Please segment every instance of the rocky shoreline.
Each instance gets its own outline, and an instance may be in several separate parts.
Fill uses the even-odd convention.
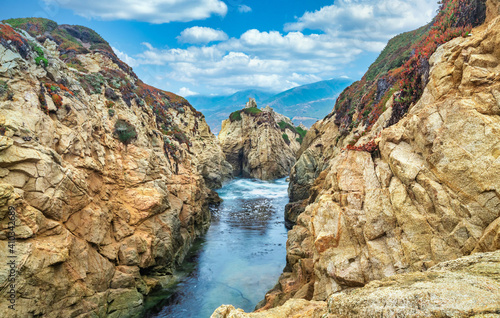
[[[498,275],[500,193],[499,164],[497,150],[500,140],[499,58],[500,36],[499,5],[497,1],[485,1],[485,23],[473,29],[470,36],[456,38],[440,46],[430,58],[425,87],[421,96],[395,124],[391,123],[403,100],[400,92],[387,90],[387,99],[380,98],[382,113],[368,126],[360,119],[363,108],[343,113],[342,102],[350,100],[348,95],[341,94],[334,111],[310,129],[299,151],[297,162],[292,169],[289,192],[291,203],[287,206],[285,214],[293,228],[289,231],[287,246],[287,265],[275,288],[268,293],[256,312],[246,313],[228,306],[221,306],[211,317],[287,317],[291,315],[290,308],[300,316],[317,317],[381,317],[404,316],[433,317],[497,317],[500,309]]]
[[[204,232],[210,224],[209,203],[217,200],[217,194],[206,186],[217,187],[231,176],[230,166],[226,161],[215,136],[211,134],[202,114],[198,112],[183,98],[147,85],[138,79],[131,69],[117,58],[107,43],[93,31],[84,27],[63,25],[44,19],[17,19],[0,25],[0,78],[2,86],[0,101],[0,252],[2,260],[15,255],[15,310],[8,310],[9,282],[5,263],[0,266],[0,309],[5,317],[89,317],[140,317],[144,309],[144,297],[152,291],[171,281],[173,271],[181,263],[195,238]],[[17,222],[11,234],[8,211],[15,209]],[[9,250],[10,234],[15,237],[15,245]],[[79,42],[66,42],[75,37]]]

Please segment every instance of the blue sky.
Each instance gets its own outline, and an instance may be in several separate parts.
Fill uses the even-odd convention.
[[[46,17],[60,24],[78,24],[92,28],[107,40],[120,58],[132,66],[137,75],[148,84],[186,96],[197,94],[208,95],[224,95],[247,89],[258,89],[278,92],[300,85],[333,78],[346,77],[356,80],[362,76],[390,38],[402,32],[412,30],[429,22],[435,14],[438,6],[436,0],[312,0],[308,1],[282,0],[61,0],[31,0],[3,1],[0,20],[21,17]]]

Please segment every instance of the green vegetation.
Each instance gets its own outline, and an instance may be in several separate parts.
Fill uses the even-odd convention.
[[[192,144],[186,134],[182,131],[176,126],[166,126],[164,123],[161,130],[164,135],[171,137],[178,141],[181,145],[183,143],[187,145],[189,149]]]
[[[33,37],[42,37],[38,39],[42,43],[48,36],[58,44],[60,51],[65,53],[72,52],[77,54],[82,53],[88,53],[89,50],[84,47],[82,43],[86,43],[90,44],[90,51],[105,51],[114,54],[108,43],[98,34],[94,31],[86,27],[82,26],[59,25],[55,22],[48,19],[40,18],[21,18],[17,19],[12,19],[4,20],[3,22],[8,23],[13,27],[25,30]]]
[[[37,65],[41,65],[43,62],[43,67],[47,67],[48,65],[48,60],[45,58],[43,50],[37,45],[34,43],[30,42],[30,45],[33,50],[34,51],[36,52],[38,56],[35,59],[35,61]]]
[[[118,136],[118,138],[123,144],[127,145],[137,138],[137,133],[134,126],[128,122],[122,119],[118,119],[120,120],[117,120],[114,127],[115,127],[114,133]]]
[[[241,111],[239,110],[237,111],[236,111],[230,114],[229,118],[231,122],[238,121],[242,120],[241,113]]]
[[[254,116],[262,112],[261,110],[256,107],[252,107],[248,108],[245,108],[241,110],[236,111],[230,114],[229,118],[231,122],[238,121],[242,120],[241,114],[242,112],[246,114]]]
[[[261,110],[256,107],[249,107],[251,108],[246,108],[242,110],[245,113],[249,115],[256,115],[262,112]]]
[[[299,135],[299,138],[296,138],[297,141],[301,144],[302,144],[303,139],[305,136],[307,132],[307,130],[305,130],[300,127],[295,127],[284,121],[280,121],[278,124],[278,125],[283,132],[287,129]]]
[[[111,108],[110,109],[109,107],[108,112],[109,117],[113,117],[115,114],[115,110]]]
[[[14,95],[7,82],[2,80],[0,80],[0,100],[12,100],[12,99]]]
[[[57,108],[58,110],[62,105],[62,97],[60,95],[56,94],[52,94],[51,96],[54,103],[54,104]]]
[[[14,19],[3,20],[2,22],[9,23],[12,27],[26,30],[30,35],[35,37],[46,32],[50,32],[57,28],[57,23],[51,20],[43,18],[18,18]]]
[[[89,94],[101,94],[102,92],[102,85],[103,85],[105,81],[103,76],[99,73],[91,73],[91,74],[79,76],[80,82],[85,91]]]
[[[40,106],[43,112],[48,115],[49,112],[46,100],[44,93],[44,90],[42,85],[39,93],[38,96],[38,97],[40,104]]]
[[[303,140],[305,137],[307,133],[307,130],[302,129],[301,127],[296,127],[296,131],[300,136],[300,137],[296,139],[301,145],[303,141]]]
[[[284,134],[283,132],[282,137],[287,145],[291,144],[290,143],[290,141],[288,136],[285,132]]]
[[[422,94],[428,80],[429,64],[429,59],[438,46],[456,37],[467,35],[472,27],[482,24],[485,18],[485,6],[483,0],[442,0],[439,12],[430,24],[411,32],[403,33],[391,39],[376,61],[372,64],[364,77],[343,91],[337,100],[334,110],[329,116],[335,116],[334,121],[343,136],[348,135],[351,130],[361,124],[366,127],[366,131],[370,131],[372,127],[386,108],[385,104],[394,95],[395,99],[389,125],[397,123],[406,113],[412,104],[416,103]],[[353,119],[357,113],[357,120]]]
[[[43,66],[46,67],[48,66],[48,61],[45,57],[39,56],[35,59],[35,61],[37,65],[41,65],[42,62],[43,64]]]
[[[43,51],[40,47],[35,44],[32,44],[33,49],[38,55],[39,56],[43,57],[44,56],[44,52]]]
[[[280,121],[278,124],[278,125],[282,131],[283,131],[288,128],[290,130],[294,132],[296,132],[296,131],[295,127],[284,121]]]
[[[372,81],[380,75],[387,73],[389,70],[397,68],[404,64],[411,56],[411,48],[413,44],[424,36],[430,25],[426,25],[414,31],[403,33],[392,38],[375,61],[369,68],[365,76],[367,81]]]
[[[67,59],[65,62],[67,66],[75,69],[79,71],[84,73],[88,73],[88,70],[84,67],[82,63],[78,58],[75,57]]]

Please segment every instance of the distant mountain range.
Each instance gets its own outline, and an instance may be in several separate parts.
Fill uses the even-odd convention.
[[[222,120],[227,119],[232,111],[242,109],[249,98],[255,98],[259,107],[271,106],[277,112],[291,118],[296,125],[302,123],[308,127],[318,120],[324,118],[333,108],[337,97],[346,87],[350,85],[353,81],[349,79],[332,79],[313,83],[293,88],[289,90],[276,94],[268,92],[256,90],[250,90],[240,91],[228,96],[191,96],[187,98],[191,105],[204,114],[207,122],[214,133],[218,133],[221,128],[221,124]]]

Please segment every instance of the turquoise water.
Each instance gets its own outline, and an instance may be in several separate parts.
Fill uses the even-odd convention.
[[[224,201],[218,208],[212,208],[212,222],[210,228],[197,244],[197,252],[188,259],[186,266],[194,265],[193,271],[177,285],[176,289],[160,312],[152,317],[208,318],[216,308],[223,304],[229,304],[247,311],[252,311],[257,303],[263,299],[266,292],[274,286],[285,265],[287,231],[284,225],[283,215],[284,207],[288,201],[287,191],[288,183],[283,179],[270,182],[247,179],[235,179],[217,192]]]

